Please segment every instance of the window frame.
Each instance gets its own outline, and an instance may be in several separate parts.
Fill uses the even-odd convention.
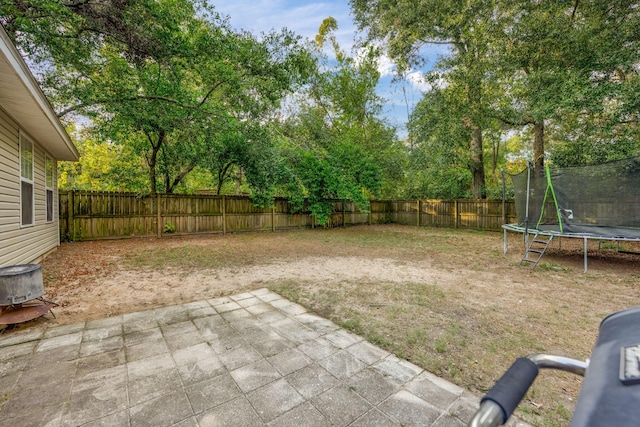
[[[55,219],[55,181],[56,175],[55,160],[49,155],[45,153],[45,201],[45,218],[47,223],[52,223]],[[50,193],[52,197],[48,197]]]
[[[34,180],[35,164],[35,145],[31,139],[26,136],[23,132],[19,132],[19,161],[20,205],[20,227],[31,227],[35,225],[35,184]],[[24,223],[25,217],[25,203],[23,191],[23,185],[31,185],[31,201],[30,205],[31,215],[30,214],[31,222],[29,223]],[[30,146],[30,171],[24,170],[24,161],[25,145],[27,142]],[[30,176],[24,176],[29,174],[26,172],[30,172]]]

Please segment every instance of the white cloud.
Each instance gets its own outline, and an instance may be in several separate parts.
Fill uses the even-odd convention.
[[[392,59],[385,55],[381,55],[378,61],[378,70],[381,76],[381,77],[394,76],[395,74],[395,70],[396,66]]]
[[[424,74],[420,71],[416,70],[412,70],[405,75],[405,79],[411,84],[413,88],[418,90],[423,93],[428,92],[432,90],[432,85],[426,81]]]
[[[403,78],[413,90],[423,93],[429,92],[433,89],[433,85],[426,80],[423,71],[412,69],[403,75]],[[396,78],[396,65],[388,56],[382,56],[379,61],[378,66],[378,70],[382,79],[389,77]],[[438,81],[438,87],[442,87],[446,84],[444,80],[440,79]]]

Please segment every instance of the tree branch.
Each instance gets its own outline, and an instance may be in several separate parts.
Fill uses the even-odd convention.
[[[457,43],[453,40],[444,40],[440,41],[434,40],[429,40],[422,43],[426,44],[445,45],[455,44]]]
[[[81,103],[67,108],[57,113],[56,115],[59,119],[70,113],[82,108],[86,107],[90,105],[94,105],[96,104],[91,104]]]
[[[221,80],[221,81],[214,85],[207,93],[202,100],[198,105],[198,107],[202,106],[207,100],[212,93],[225,82],[225,80]]]
[[[576,18],[575,17],[579,3],[579,0],[575,0],[574,2],[574,6],[571,15],[571,19],[572,21]]]
[[[57,113],[57,117],[61,118],[70,113],[86,107],[115,103],[122,103],[130,101],[148,100],[157,101],[161,101],[174,104],[180,107],[191,110],[200,110],[206,99],[217,87],[213,87],[207,94],[204,100],[196,105],[185,104],[172,98],[161,96],[154,96],[140,95],[133,97],[129,97],[117,99],[107,99],[99,100],[89,103],[83,102],[69,107]],[[218,87],[224,82],[221,82],[216,86]],[[214,114],[211,110],[208,114]]]
[[[186,175],[192,171],[195,167],[195,163],[190,163],[189,165],[176,176],[170,186],[167,187],[167,193],[173,193],[174,188],[183,180]]]
[[[498,120],[505,124],[512,126],[525,126],[534,124],[534,121],[529,119],[525,120],[515,121],[502,116],[500,116],[493,114],[487,114],[488,117]]]
[[[230,167],[235,163],[232,162],[228,162],[223,168],[218,170],[218,180],[217,191],[217,195],[220,195],[222,186],[224,182],[226,179],[227,173]]]

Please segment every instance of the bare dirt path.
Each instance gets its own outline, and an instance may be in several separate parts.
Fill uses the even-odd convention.
[[[338,233],[352,235],[355,229],[348,230],[310,230],[273,234],[216,235],[188,237],[173,236],[165,239],[136,239],[65,243],[43,262],[47,297],[61,305],[55,310],[57,317],[55,323],[66,324],[167,305],[231,294],[261,287],[273,282],[290,281],[323,283],[354,280],[404,282],[422,282],[432,280],[434,275],[443,275],[432,269],[430,260],[375,247],[345,246],[343,242],[331,243]],[[137,265],[135,258],[148,251],[167,251],[184,248],[195,251],[204,248],[224,254],[225,260],[214,260],[215,267],[191,266],[188,251],[161,265]]]

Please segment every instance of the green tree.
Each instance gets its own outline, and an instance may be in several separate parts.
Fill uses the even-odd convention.
[[[381,101],[375,91],[379,78],[376,57],[374,50],[363,51],[358,57],[350,56],[340,48],[333,33],[338,29],[336,20],[330,17],[323,21],[314,47],[317,68],[304,92],[296,100],[297,110],[283,124],[282,132],[287,142],[284,152],[289,162],[293,179],[289,191],[300,204],[302,195],[307,198],[311,210],[321,224],[326,223],[331,212],[332,199],[351,199],[363,209],[367,209],[370,196],[380,194],[384,186],[402,177],[402,147],[395,137],[395,130],[380,119]],[[336,62],[331,62],[322,51],[329,44]]]
[[[239,185],[246,184],[251,190],[252,198],[257,205],[264,206],[269,204],[275,196],[284,194],[283,188],[287,186],[292,178],[286,160],[281,151],[278,140],[274,134],[275,124],[260,124],[244,121],[229,122],[230,126],[212,139],[210,146],[211,152],[206,158],[204,163],[207,168],[216,178],[216,193],[220,195],[226,183],[234,181]]]
[[[534,163],[541,167],[545,154],[546,129],[549,124],[557,136],[565,121],[570,120],[574,126],[586,125],[592,128],[598,122],[605,123],[604,117],[628,102],[622,94],[628,85],[620,76],[637,75],[635,68],[638,58],[638,18],[637,3],[628,1],[616,2],[603,1],[585,2],[538,2],[516,1],[512,2],[496,2],[495,10],[488,22],[494,29],[491,33],[491,68],[494,72],[489,76],[499,88],[497,100],[494,104],[497,117],[513,126],[530,126],[534,129],[533,150]],[[578,115],[590,115],[592,120],[572,120]]]
[[[367,209],[369,197],[380,192],[382,172],[381,168],[374,155],[363,148],[357,141],[327,125],[325,113],[321,108],[307,107],[295,117],[290,118],[284,125],[283,130],[287,143],[283,151],[291,168],[292,178],[291,184],[288,188],[288,193],[294,205],[302,206],[303,198],[307,199],[310,210],[320,224],[326,224],[331,213],[333,200],[352,200],[362,209]]]
[[[414,2],[399,2],[388,0],[350,0],[360,28],[367,30],[369,40],[382,41],[401,72],[412,66],[424,64],[421,48],[426,44],[448,44],[451,48],[450,55],[437,61],[435,70],[448,85],[466,91],[466,98],[459,98],[466,113],[459,117],[471,129],[469,166],[473,176],[473,196],[478,197],[485,179],[482,165],[483,138],[501,131],[490,119],[498,119],[508,128],[516,129],[531,128],[532,153],[536,165],[542,166],[547,151],[566,162],[572,158],[579,162],[621,156],[638,150],[631,141],[638,139],[638,62],[640,17],[637,2],[598,0],[590,2],[549,2],[477,0],[462,5],[458,2],[426,0]],[[546,143],[550,136],[561,145],[556,149]],[[492,136],[492,154],[501,139]],[[455,117],[462,109],[450,104],[451,112]]]
[[[72,131],[73,138],[81,159],[77,162],[61,162],[58,171],[58,184],[60,189],[67,190],[110,191],[127,191],[144,192],[148,187],[144,164],[141,158],[133,151],[131,145],[113,141],[97,138],[87,129],[80,131]]]
[[[457,97],[464,96],[462,92],[452,85],[444,88],[436,88],[425,94],[412,113],[408,126],[412,143],[409,149],[409,166],[407,170],[409,177],[405,197],[444,199],[469,197],[472,177],[468,165],[468,142],[471,136],[471,129],[462,122],[466,111],[459,109],[464,106]]]
[[[196,166],[210,156],[213,138],[226,130],[230,121],[265,122],[277,107],[281,98],[306,76],[307,54],[299,45],[297,37],[286,31],[263,35],[260,40],[247,33],[236,33],[208,6],[188,0],[136,1],[124,0],[109,0],[99,3],[61,3],[52,0],[3,3],[0,23],[14,35],[15,40],[45,66],[45,86],[61,117],[73,114],[87,115],[100,125],[102,134],[113,137],[129,133],[131,142],[146,162],[149,173],[150,192],[154,193],[160,189],[171,193]]]
[[[412,67],[423,65],[425,61],[420,48],[429,44],[445,44],[451,47],[452,55],[446,58],[441,58],[438,64],[440,76],[458,87],[464,95],[461,99],[465,110],[465,116],[460,118],[464,126],[469,127],[468,154],[468,167],[472,177],[472,197],[477,198],[486,198],[483,145],[483,131],[486,125],[484,76],[487,70],[485,65],[488,48],[486,26],[481,17],[491,13],[489,2],[471,2],[462,6],[456,1],[426,0],[411,2],[388,0],[349,0],[360,29],[366,30],[368,40],[385,43],[386,51],[396,63],[400,74]]]

